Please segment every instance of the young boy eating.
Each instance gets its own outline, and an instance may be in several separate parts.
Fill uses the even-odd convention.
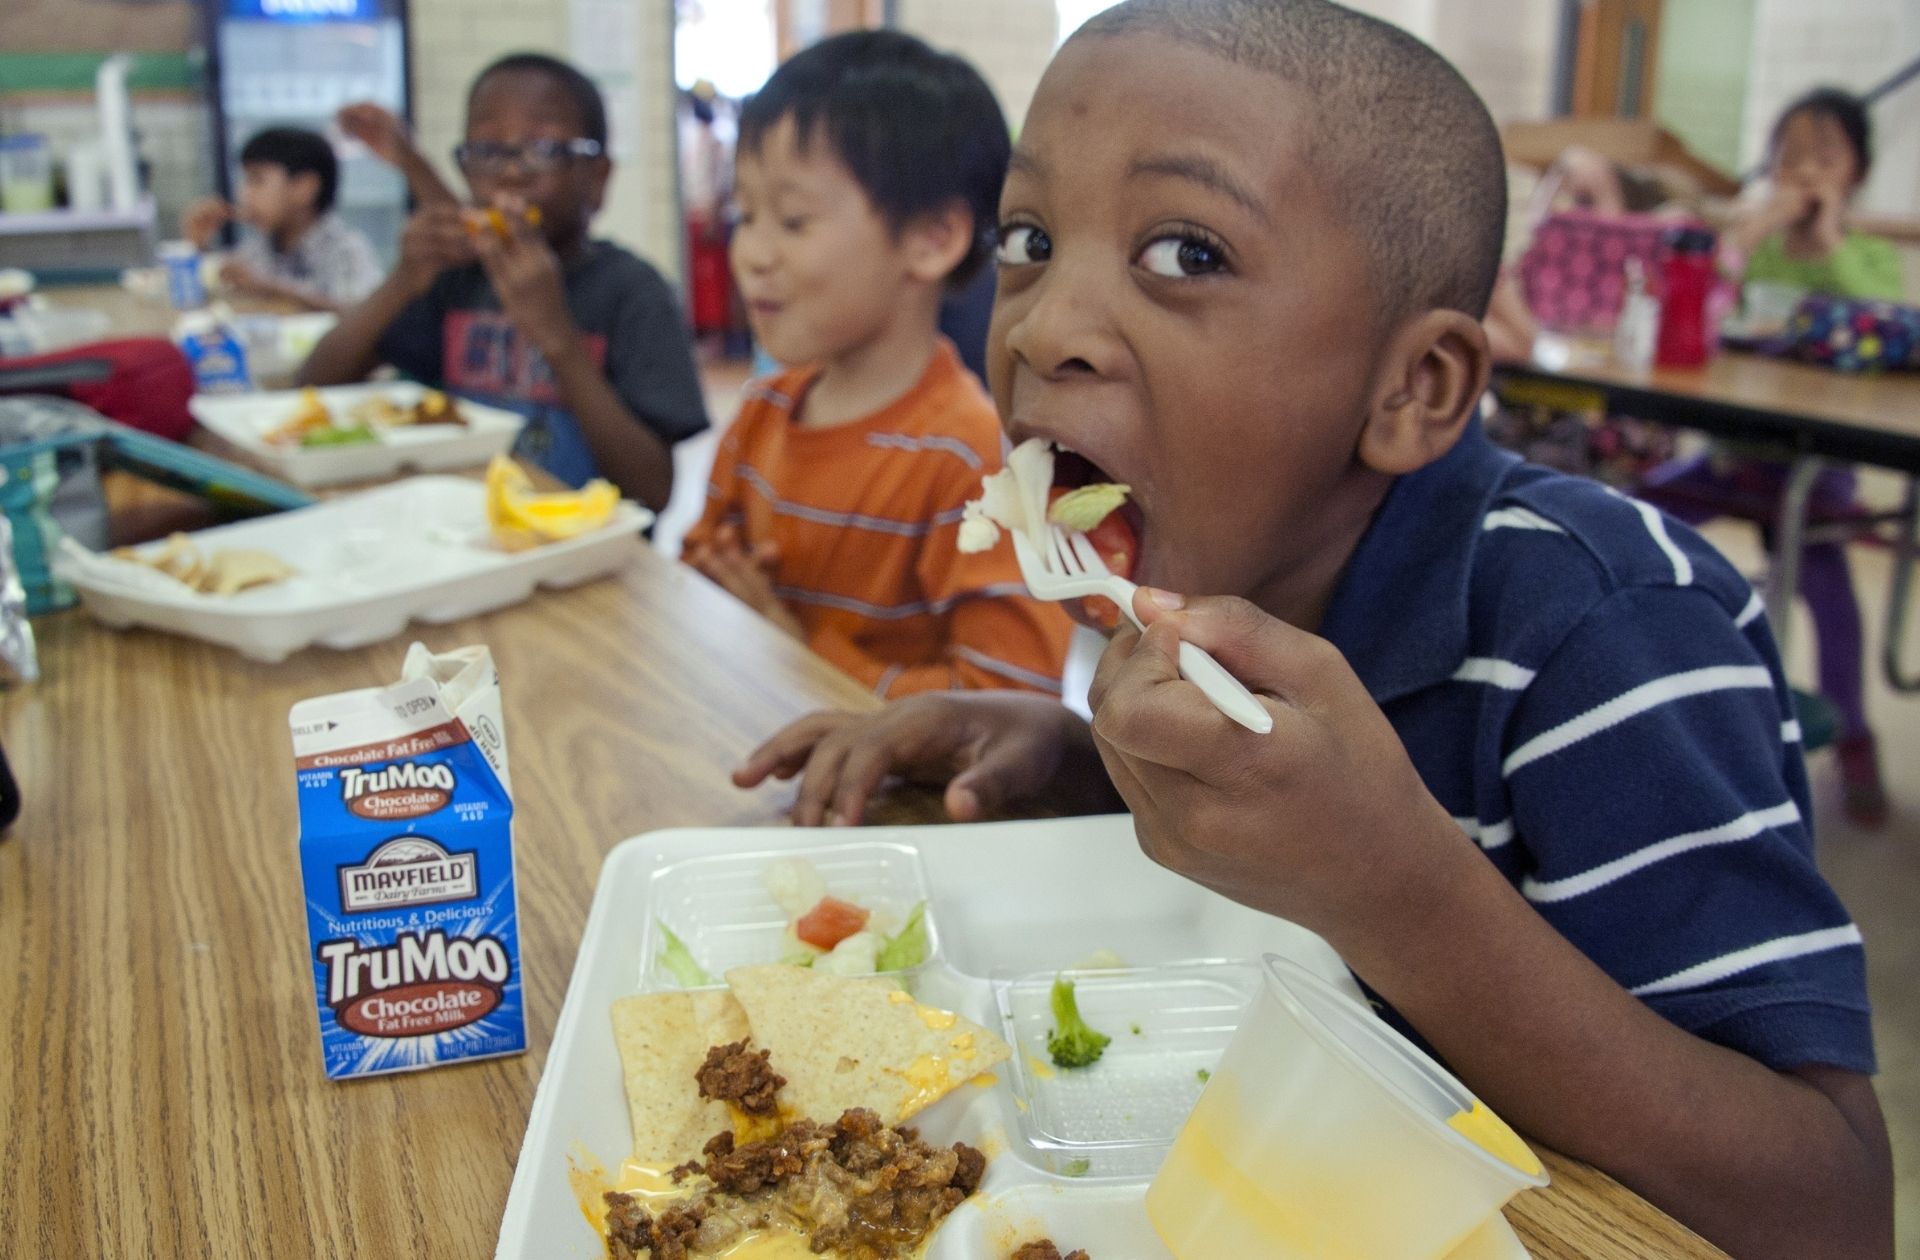
[[[222,268],[222,281],[239,292],[290,300],[315,310],[340,311],[363,299],[382,281],[382,267],[367,237],[332,213],[339,182],[338,160],[327,138],[298,128],[271,128],[257,133],[243,146],[240,159],[242,179],[237,208],[218,198],[205,198],[190,207],[182,221],[182,232],[200,250],[208,249],[225,223],[236,218],[244,227],[237,249]]]
[[[1027,597],[1011,554],[961,555],[955,547],[962,505],[1001,461],[1001,433],[992,404],[937,328],[942,295],[970,279],[992,252],[988,236],[1010,145],[1004,120],[986,82],[966,63],[902,34],[877,30],[832,37],[795,56],[747,103],[741,117],[731,262],[756,338],[777,360],[798,366],[754,386],[718,452],[704,518],[688,537],[688,562],[884,698],[952,688],[1022,688],[1058,695],[1070,624],[1062,611]]]
[[[471,209],[444,202],[423,206],[407,224],[393,275],[318,344],[301,373],[304,385],[360,381],[383,362],[429,384],[513,408],[529,417],[515,452],[572,486],[603,475],[627,496],[659,509],[672,490],[671,444],[703,430],[707,423],[688,332],[671,289],[651,265],[619,247],[586,235],[611,174],[604,107],[597,89],[580,71],[552,57],[531,53],[506,56],[479,74],[468,96],[466,139],[455,155],[474,197]]]
[[[1010,437],[1048,437],[1134,490],[1144,633],[1117,633],[1092,687],[1093,724],[1026,696],[919,697],[867,718],[820,714],[777,735],[739,771],[741,784],[803,773],[800,820],[850,819],[887,770],[948,784],[947,808],[960,819],[1021,795],[1132,810],[1140,844],[1155,860],[1226,895],[1320,931],[1378,997],[1493,1107],[1546,1144],[1598,1165],[1740,1258],[1891,1256],[1891,1160],[1878,1104],[1860,935],[1815,869],[1797,726],[1759,600],[1731,568],[1692,532],[1593,483],[1526,466],[1491,447],[1473,418],[1489,371],[1482,317],[1499,259],[1504,199],[1500,142],[1483,105],[1444,61],[1400,31],[1319,0],[1134,0],[1093,19],[1060,51],[1036,93],[1002,199],[999,289],[988,362]],[[1256,736],[1219,715],[1174,666],[1178,640],[1196,642],[1264,698],[1276,727]]]

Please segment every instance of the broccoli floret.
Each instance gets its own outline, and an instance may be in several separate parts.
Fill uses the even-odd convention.
[[[1098,1060],[1111,1038],[1089,1027],[1079,1013],[1074,992],[1074,983],[1058,976],[1051,990],[1051,1008],[1057,1026],[1048,1033],[1047,1045],[1053,1064],[1063,1068],[1085,1067]]]

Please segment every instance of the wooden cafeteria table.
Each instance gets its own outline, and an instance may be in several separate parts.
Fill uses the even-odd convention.
[[[1610,411],[1662,424],[1699,430],[1721,438],[1776,447],[1793,465],[1782,492],[1772,580],[1767,589],[1768,617],[1784,654],[1793,619],[1788,615],[1797,592],[1800,554],[1808,535],[1810,496],[1819,473],[1832,463],[1870,464],[1906,475],[1905,501],[1895,518],[1895,558],[1882,651],[1883,673],[1895,690],[1920,691],[1920,673],[1903,668],[1900,652],[1914,569],[1920,550],[1920,373],[1854,374],[1744,353],[1724,351],[1699,368],[1659,368],[1637,372],[1612,364],[1605,351],[1584,343],[1564,346],[1551,342],[1553,358],[1496,367],[1496,387],[1502,397],[1580,411],[1596,393]]]
[[[75,610],[37,622],[44,678],[37,686],[0,691],[0,737],[23,789],[24,815],[0,843],[0,1152],[0,1252],[23,1256],[483,1257],[491,1254],[534,1091],[559,1012],[603,855],[627,835],[670,826],[776,824],[792,790],[737,791],[727,770],[776,725],[821,705],[872,706],[862,690],[704,580],[636,543],[633,563],[617,577],[421,634],[435,648],[488,643],[501,671],[517,801],[516,846],[530,1052],[517,1057],[335,1085],[321,1074],[298,855],[288,711],[295,700],[395,679],[407,638],[348,653],[312,648],[276,666],[157,632],[111,632]],[[1600,1173],[1549,1154],[1554,1185],[1511,1206],[1511,1217],[1536,1257],[1570,1260],[1709,1257],[1721,1254]],[[926,794],[897,797],[876,821],[933,821],[939,805]]]

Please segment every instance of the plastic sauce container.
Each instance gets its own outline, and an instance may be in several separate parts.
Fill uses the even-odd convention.
[[[1367,1010],[1293,963],[1267,954],[1263,984],[1146,1195],[1146,1210],[1156,1232],[1178,1260],[1260,1256],[1269,1260],[1440,1260],[1471,1236],[1519,1191],[1548,1184],[1543,1167],[1516,1134],[1437,1064]]]
[[[49,212],[54,207],[54,181],[51,155],[45,135],[27,133],[0,137],[0,208],[11,213]]]

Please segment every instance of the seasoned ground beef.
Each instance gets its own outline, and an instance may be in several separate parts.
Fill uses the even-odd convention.
[[[719,1192],[745,1197],[801,1173],[812,1154],[826,1147],[826,1139],[811,1121],[798,1121],[773,1139],[751,1142],[738,1147],[731,1132],[723,1132],[708,1141],[703,1149],[706,1159],[701,1169]]]
[[[643,1253],[655,1260],[686,1260],[707,1210],[700,1201],[668,1208],[657,1217],[652,1216],[630,1195],[609,1191],[604,1197],[608,1207],[608,1252],[612,1260],[634,1260]]]
[[[1056,1245],[1050,1239],[1042,1239],[1024,1244],[1013,1253],[1009,1260],[1090,1260],[1086,1250],[1076,1250],[1067,1254],[1063,1257]]]
[[[978,1188],[985,1169],[985,1155],[961,1143],[939,1150],[921,1141],[914,1130],[889,1128],[871,1111],[854,1108],[828,1128],[806,1120],[793,1123],[776,1138],[737,1145],[731,1131],[718,1134],[703,1147],[703,1162],[682,1165],[683,1170],[704,1174],[712,1184],[689,1203],[653,1219],[626,1195],[608,1194],[609,1254],[616,1260],[682,1260],[686,1256],[707,1254],[736,1239],[741,1231],[780,1222],[808,1234],[812,1250],[850,1260],[896,1260],[911,1253],[953,1209]]]
[[[769,1051],[750,1051],[745,1040],[710,1048],[704,1062],[695,1074],[701,1097],[732,1103],[749,1116],[770,1116],[776,1112],[775,1092],[787,1081],[768,1066]]]

